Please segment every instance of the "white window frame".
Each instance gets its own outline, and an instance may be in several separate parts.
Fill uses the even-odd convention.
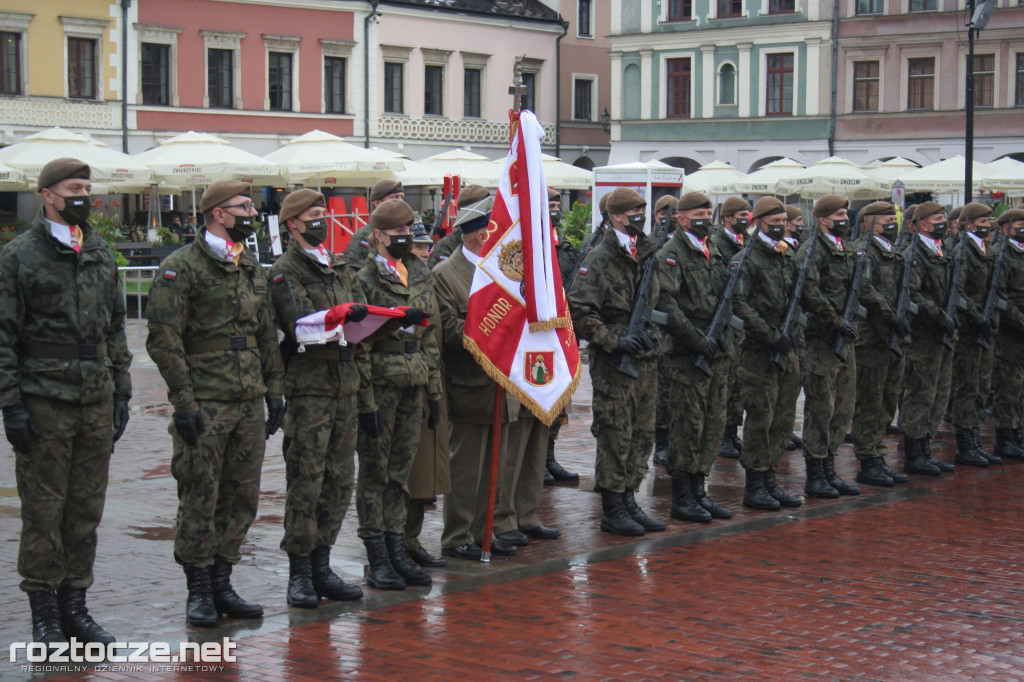
[[[209,65],[209,49],[221,49],[233,51],[232,66],[232,90],[233,96],[232,109],[243,110],[240,42],[248,33],[207,30],[200,30],[200,35],[204,38],[203,55],[203,75],[204,89],[203,108],[210,108],[208,64]]]
[[[659,66],[660,70],[659,105],[657,120],[673,121],[682,120],[691,120],[695,118],[696,85],[695,67],[697,63],[697,50],[666,52],[659,55]],[[678,119],[669,119],[667,115],[667,60],[680,58],[690,58],[690,87],[689,110],[688,118]]]
[[[739,89],[739,71],[737,65],[731,60],[727,59],[720,63],[715,71],[715,106],[720,107],[738,107]],[[731,104],[727,103],[722,103],[721,98],[722,93],[721,88],[721,79],[722,69],[727,65],[731,66],[734,72],[733,91],[733,101]]]
[[[770,47],[761,49],[759,56],[758,113],[759,117],[767,117],[767,65],[768,57],[772,55],[793,54],[793,109],[791,116],[796,117],[798,116],[801,75],[801,70],[799,45],[788,46]],[[781,118],[781,114],[771,116],[771,118]]]
[[[942,73],[942,45],[937,43],[925,45],[902,47],[899,55],[900,63],[900,89],[899,112],[908,112],[909,90],[909,60],[916,58],[932,58],[934,62],[934,98],[932,111],[942,111],[943,95],[942,85],[944,79],[940,77]],[[916,112],[929,110],[913,110]]]
[[[579,5],[576,6],[576,37],[582,39],[596,40],[596,18],[597,0],[590,0],[591,4],[591,8],[589,20],[588,33],[584,34],[580,33],[579,20]]]
[[[332,111],[332,115],[350,115],[352,99],[352,86],[350,72],[353,51],[356,45],[356,41],[349,41],[320,38],[319,40],[321,47],[320,74],[321,85],[320,92],[320,113],[327,113],[326,106],[326,84],[324,80],[325,67],[327,58],[342,58],[346,60],[345,77],[345,88],[344,97],[346,112],[343,114]]]
[[[596,122],[599,120],[597,95],[598,91],[598,75],[594,74],[577,73],[573,72],[571,75],[572,89],[572,98],[571,115],[573,121],[584,122],[582,121]],[[591,93],[591,108],[590,117],[586,119],[577,118],[575,94],[577,81],[589,81]]]
[[[34,14],[4,11],[0,13],[0,32],[19,34],[19,69],[20,91],[16,96],[25,96],[30,92],[29,88],[28,51],[28,25],[35,18]]]
[[[380,45],[382,59],[380,77],[381,90],[380,95],[381,116],[409,116],[410,103],[409,96],[410,55],[412,48],[402,46]],[[403,65],[402,100],[403,112],[391,112],[385,110],[385,103],[386,63],[399,63]]]
[[[719,17],[717,13],[718,5],[718,0],[708,0],[709,4],[709,11],[705,18],[709,21],[714,20],[719,20],[726,21],[734,19],[749,18],[748,0],[742,0],[741,12],[739,16]]]
[[[1024,55],[1024,41],[1013,41],[1008,43],[1008,69],[1004,79],[1007,95],[1006,104],[1006,108],[1020,110],[1020,107],[1015,104],[1016,90],[1017,55]]]
[[[847,15],[848,18],[886,16],[889,14],[892,0],[882,0],[883,6],[881,14],[867,14],[861,15],[856,12],[858,0],[849,0]],[[895,0],[898,2],[901,0]]]
[[[137,37],[137,46],[140,62],[137,72],[136,93],[136,105],[143,105],[141,56],[143,43],[168,45],[168,79],[169,99],[168,106],[176,107],[180,106],[178,83],[177,57],[178,51],[178,36],[184,29],[180,27],[169,27],[150,25],[134,24]]]
[[[771,0],[761,0],[761,6],[758,12],[758,17],[769,16],[784,16],[788,15],[795,16],[806,15],[806,10],[802,7],[804,0],[794,0],[794,12],[786,12],[774,13],[770,11],[770,4]],[[809,0],[812,2],[815,0]]]
[[[480,79],[480,100],[479,104],[480,112],[480,116],[467,118],[465,115],[465,99],[463,94],[463,103],[460,118],[467,120],[481,120],[486,118],[485,113],[485,101],[487,70],[486,66],[489,59],[490,55],[479,53],[466,52],[462,51],[460,55],[462,59],[463,69],[463,82],[462,87],[463,93],[465,85],[464,78],[466,69],[476,69],[481,72]]]
[[[542,99],[543,86],[542,81],[542,68],[545,60],[534,58],[524,58],[522,61],[522,71],[524,74],[529,73],[535,75],[534,104],[535,113],[540,119],[541,115],[537,110]]]
[[[104,33],[111,21],[101,19],[60,16],[59,20],[63,27],[63,50],[64,56],[63,65],[64,97],[70,100],[70,87],[68,77],[69,56],[68,51],[68,38],[78,38],[94,40],[96,44],[96,57],[94,67],[94,81],[96,85],[95,96],[90,101],[105,101],[104,92],[106,88],[103,78],[106,55],[104,48]]]
[[[1000,78],[1000,49],[998,45],[991,45],[991,51],[984,48],[980,49],[975,45],[975,57],[982,56],[993,56],[993,106],[975,107],[987,110],[1000,107],[1000,95],[1002,94]],[[968,50],[965,46],[958,50],[959,56],[957,97],[957,108],[966,109],[966,83]]]
[[[697,10],[697,4],[700,0],[691,0],[691,13],[689,19],[675,19],[671,20],[672,23],[682,23],[688,21],[697,21],[698,17]],[[660,9],[659,24],[669,22],[668,13],[670,4],[669,0],[661,0],[660,5],[661,5]]]
[[[263,34],[265,59],[264,70],[264,98],[263,107],[264,111],[270,111],[270,74],[269,70],[270,52],[291,54],[292,58],[291,71],[291,108],[286,110],[272,110],[284,113],[289,111],[294,112],[300,111],[299,92],[299,74],[300,70],[299,53],[299,44],[303,37],[294,36]]]
[[[426,88],[426,66],[442,67],[442,85],[441,114],[427,114],[425,110],[425,99],[423,117],[442,118],[456,118],[451,116],[453,95],[451,84],[451,70],[449,62],[452,51],[428,48],[420,48],[423,61],[423,70],[422,74],[425,96]]]
[[[848,93],[841,113],[850,114],[864,114],[881,113],[885,111],[885,92],[887,72],[887,67],[892,61],[886,59],[886,48],[879,48],[855,49],[846,51],[845,57],[846,61],[846,72],[844,82],[844,92]],[[855,84],[854,73],[854,62],[879,61],[879,109],[875,112],[855,112],[854,107],[854,88]]]

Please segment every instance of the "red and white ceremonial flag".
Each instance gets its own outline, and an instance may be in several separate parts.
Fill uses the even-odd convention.
[[[548,194],[542,162],[540,143],[546,133],[531,111],[511,112],[512,143],[499,184],[479,262],[472,281],[463,343],[490,376],[530,410],[539,419],[549,426],[568,403],[579,382],[581,367],[579,350],[566,303],[548,208]]]
[[[358,322],[347,321],[348,312],[354,304],[345,303],[300,318],[296,321],[295,334],[300,353],[304,351],[304,346],[332,343],[343,345],[358,343],[389,322],[405,316],[408,306],[389,308],[367,305],[368,314]],[[426,326],[429,322],[424,319],[421,326]]]

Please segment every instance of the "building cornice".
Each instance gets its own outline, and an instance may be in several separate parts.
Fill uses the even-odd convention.
[[[506,28],[556,34],[561,34],[562,28],[560,24],[551,21],[503,16],[492,16],[460,14],[433,9],[423,9],[401,6],[381,5],[377,8],[383,15],[381,21],[385,21],[388,16],[398,16],[417,19],[442,21],[446,24],[458,23],[499,28]]]
[[[689,31],[619,35],[609,36],[610,49],[625,52],[647,49],[656,50],[697,49],[700,45],[714,44],[720,47],[740,43],[750,43],[756,45],[772,43],[789,42],[803,43],[809,40],[819,40],[827,43],[830,39],[830,23],[819,21],[730,28],[713,28]]]

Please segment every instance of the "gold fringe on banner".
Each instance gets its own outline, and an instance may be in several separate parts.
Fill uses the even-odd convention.
[[[565,317],[558,317],[545,321],[529,322],[529,329],[530,333],[552,330],[560,328],[570,328],[572,323]]]

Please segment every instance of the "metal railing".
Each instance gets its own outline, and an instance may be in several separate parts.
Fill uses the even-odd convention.
[[[148,287],[143,287],[144,283],[149,284],[152,280],[159,266],[154,265],[150,266],[124,266],[118,268],[121,278],[123,302],[127,310],[129,297],[134,297],[135,305],[135,313],[137,340],[139,346],[144,345],[143,331],[144,327],[143,320],[144,297],[148,297]],[[128,291],[130,283],[134,284],[132,293]]]

